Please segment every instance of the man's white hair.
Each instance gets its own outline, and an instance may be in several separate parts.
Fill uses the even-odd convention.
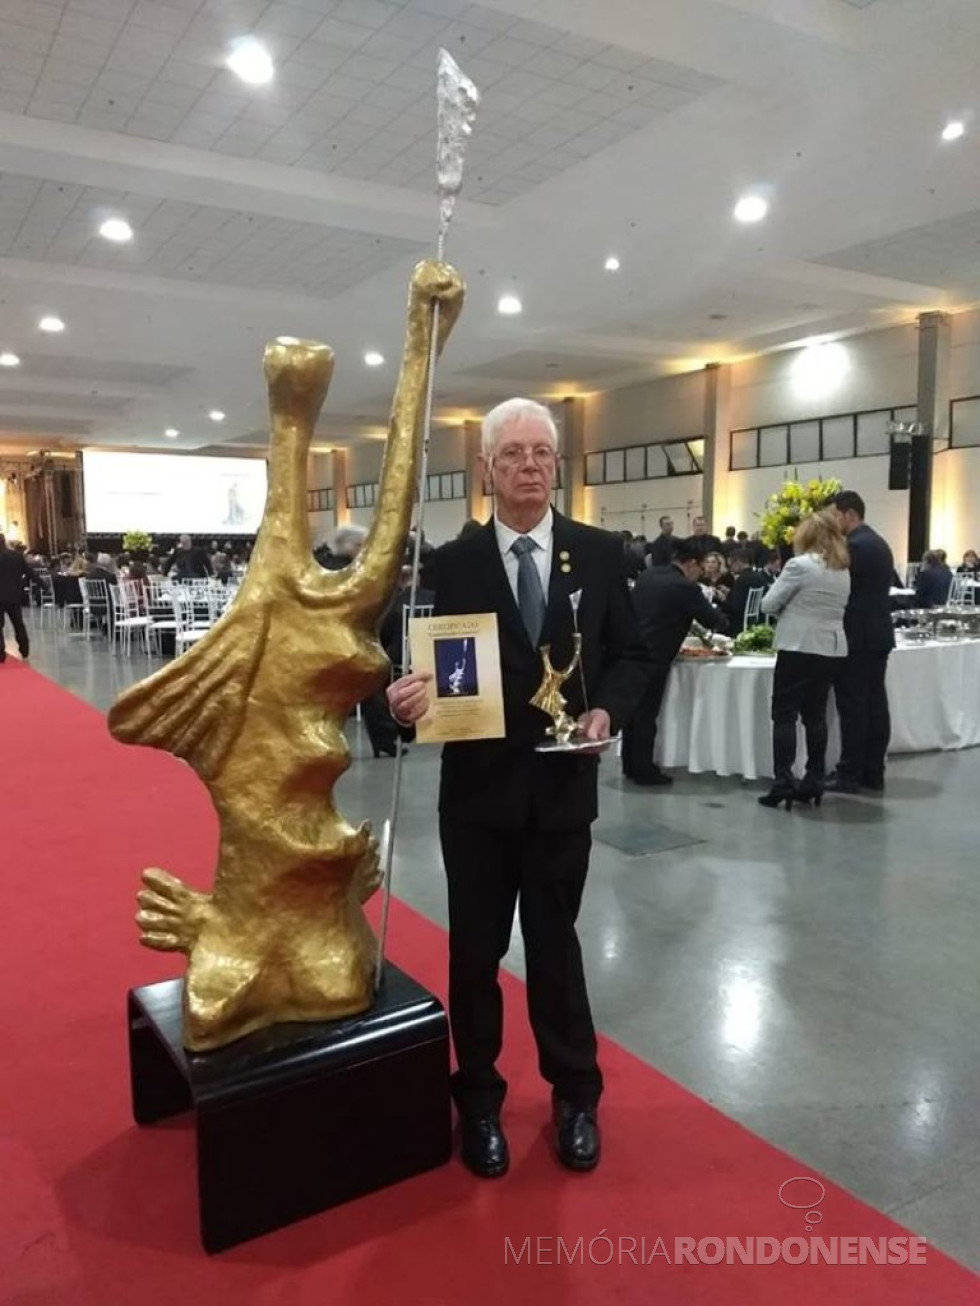
[[[345,555],[347,550],[353,546],[361,547],[368,533],[367,528],[359,524],[351,523],[336,529],[333,547],[335,553],[339,555]]]
[[[535,420],[546,424],[556,451],[558,446],[557,428],[549,408],[538,402],[527,398],[515,397],[502,402],[489,411],[482,420],[481,445],[483,455],[486,459],[493,454],[507,425],[526,420]]]

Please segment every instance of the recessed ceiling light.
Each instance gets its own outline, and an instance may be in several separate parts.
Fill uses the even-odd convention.
[[[171,438],[177,438],[181,432],[176,428],[167,428],[164,433],[166,437]]]
[[[226,414],[220,410],[214,409],[209,412],[210,419],[215,422],[222,422],[225,420]]]
[[[117,243],[126,243],[133,238],[133,230],[131,226],[124,218],[109,218],[102,222],[99,228],[99,233],[104,239]]]
[[[14,367],[19,366],[21,361],[18,355],[12,352],[4,351],[0,353],[0,366],[7,367]]]
[[[38,329],[43,332],[55,334],[65,331],[65,323],[61,318],[55,315],[46,315],[39,320]]]
[[[744,223],[754,223],[760,221],[767,215],[769,208],[768,201],[759,195],[746,195],[737,202],[734,211],[734,216],[737,221]]]
[[[262,43],[251,37],[245,37],[233,43],[225,62],[226,67],[246,83],[252,85],[259,85],[267,83],[273,79],[275,71],[274,65],[270,52]]]
[[[499,313],[503,315],[516,315],[522,312],[522,304],[520,299],[516,295],[510,294],[505,294],[499,298],[497,308]]]
[[[620,261],[618,257],[612,255],[607,257],[604,264],[604,270],[612,272],[620,270]]]
[[[953,120],[946,125],[941,134],[943,141],[950,142],[954,141],[962,137],[965,133],[965,124],[961,121],[957,120]]]
[[[383,355],[379,351],[370,350],[365,352],[364,357],[364,363],[370,367],[377,367],[383,365],[385,360]]]

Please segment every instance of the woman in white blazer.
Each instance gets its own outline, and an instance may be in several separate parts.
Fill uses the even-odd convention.
[[[848,655],[842,617],[851,591],[847,543],[832,511],[824,509],[801,521],[794,538],[794,554],[762,601],[762,612],[778,618],[774,643],[777,651],[772,700],[774,783],[770,792],[758,799],[763,806],[775,807],[784,802],[788,811],[795,800],[819,806],[824,789],[827,740],[826,708],[830,689],[839,661]],[[793,772],[796,757],[798,717],[804,724],[808,761],[803,781],[797,786]]]

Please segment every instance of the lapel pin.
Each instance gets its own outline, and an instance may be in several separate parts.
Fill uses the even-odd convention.
[[[562,563],[560,568],[561,572],[567,574],[571,572],[571,566],[567,563]]]

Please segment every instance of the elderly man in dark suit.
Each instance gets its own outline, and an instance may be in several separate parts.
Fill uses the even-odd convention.
[[[632,720],[624,731],[622,766],[624,775],[638,785],[669,785],[673,779],[656,765],[653,758],[658,719],[672,664],[694,620],[708,629],[725,631],[728,627],[725,616],[709,602],[698,583],[703,555],[693,537],[677,543],[674,561],[665,567],[651,569],[637,580],[632,597],[642,633],[654,667],[652,677]]]
[[[562,687],[583,738],[601,745],[628,720],[651,674],[624,580],[620,537],[568,520],[549,506],[557,468],[557,435],[549,410],[533,401],[513,398],[493,409],[484,419],[482,460],[496,497],[494,519],[480,529],[439,549],[434,569],[435,615],[495,612],[498,617],[506,734],[502,739],[447,744],[443,754],[439,805],[441,843],[448,882],[450,927],[450,1012],[457,1063],[452,1089],[460,1115],[463,1160],[478,1176],[493,1177],[505,1173],[510,1159],[499,1116],[507,1085],[495,1067],[502,1043],[502,1000],[497,978],[499,963],[507,951],[517,900],[525,948],[529,1013],[542,1075],[552,1085],[554,1138],[558,1159],[570,1169],[591,1170],[600,1158],[597,1106],[603,1084],[575,924],[589,864],[592,822],[597,814],[597,757],[582,754],[546,755],[534,751],[550,722],[530,701],[542,679],[541,645],[550,645],[554,666],[566,665],[572,657],[574,631],[570,595],[578,590],[584,686],[577,674]],[[388,691],[393,716],[408,726],[425,714],[430,696],[426,677],[412,673],[395,681]]]
[[[895,645],[890,596],[894,566],[893,555],[886,541],[865,523],[865,503],[855,491],[841,491],[831,501],[847,540],[850,556],[851,591],[843,622],[849,652],[836,676],[834,686],[841,727],[841,758],[827,787],[837,792],[855,794],[862,788],[878,791],[884,790],[885,759],[890,738],[890,714],[885,680],[889,655]]]

